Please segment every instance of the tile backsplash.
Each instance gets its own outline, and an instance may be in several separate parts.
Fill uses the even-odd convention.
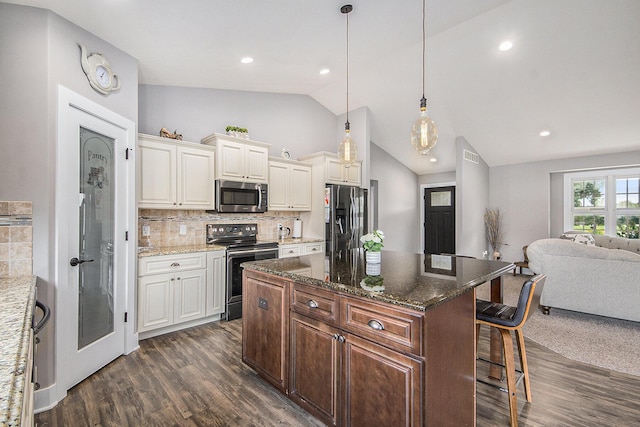
[[[31,275],[33,270],[33,250],[32,211],[32,203],[27,201],[0,201],[0,277]]]
[[[277,240],[277,224],[281,223],[284,227],[288,227],[293,230],[293,222],[299,216],[299,212],[269,212],[265,214],[221,214],[192,210],[165,210],[139,209],[138,214],[138,241],[140,247],[159,247],[206,244],[206,224],[227,224],[258,223],[258,240]],[[150,237],[143,236],[142,230],[147,225],[150,230]],[[180,225],[186,226],[186,234],[180,235]]]

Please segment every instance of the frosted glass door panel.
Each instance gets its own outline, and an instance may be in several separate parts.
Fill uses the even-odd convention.
[[[114,331],[113,272],[113,251],[115,194],[114,187],[114,139],[105,136],[84,128],[80,128],[80,175],[79,240],[79,292],[78,327],[78,350],[83,348]]]

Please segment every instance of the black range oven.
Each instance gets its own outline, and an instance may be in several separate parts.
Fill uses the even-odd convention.
[[[242,317],[242,270],[240,266],[244,262],[257,260],[278,258],[278,244],[274,242],[257,242],[257,224],[207,224],[207,243],[226,246],[226,303],[224,316],[228,321]]]

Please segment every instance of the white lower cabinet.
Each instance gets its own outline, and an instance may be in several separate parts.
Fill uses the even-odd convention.
[[[322,252],[323,248],[324,242],[313,242],[309,243],[305,243],[285,244],[279,246],[279,258],[285,258],[299,256],[304,255],[308,255]]]
[[[207,252],[207,271],[206,310],[206,316],[218,315],[225,311],[225,294],[226,290],[225,286],[226,278],[226,259],[224,250]]]
[[[224,251],[214,251],[173,255],[163,255],[143,257],[139,260],[138,295],[138,332],[146,332],[201,319],[224,312]]]

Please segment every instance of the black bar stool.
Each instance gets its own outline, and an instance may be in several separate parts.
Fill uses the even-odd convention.
[[[525,395],[528,402],[532,400],[524,339],[521,328],[538,307],[546,275],[537,275],[523,284],[516,307],[477,299],[476,304],[476,344],[478,341],[481,325],[486,325],[497,328],[501,334],[503,346],[505,365],[499,365],[505,368],[507,380],[507,389],[497,386],[501,390],[508,393],[509,399],[511,426],[518,427],[517,410],[516,387],[519,381],[524,378]],[[515,368],[515,356],[511,334],[511,330],[515,331],[518,347],[521,371]],[[478,381],[492,386],[496,386],[479,378]],[[478,359],[491,363],[496,363],[485,359]],[[518,372],[519,377],[515,379]]]

